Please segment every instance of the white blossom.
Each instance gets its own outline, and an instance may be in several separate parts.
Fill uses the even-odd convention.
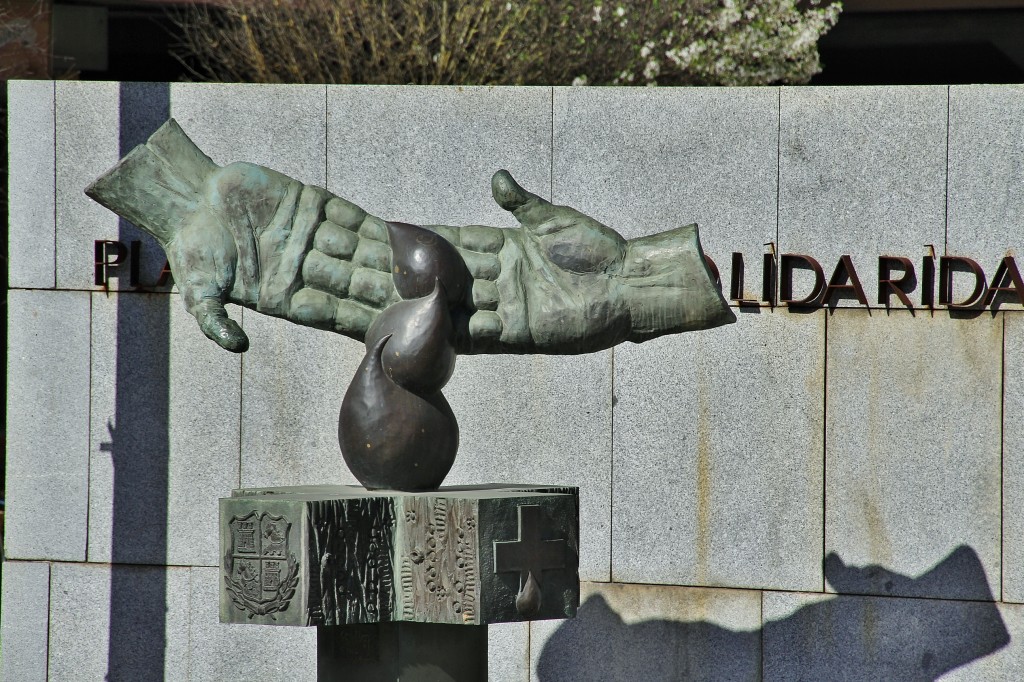
[[[660,73],[660,63],[654,59],[650,59],[644,67],[643,75],[648,82],[654,81]]]

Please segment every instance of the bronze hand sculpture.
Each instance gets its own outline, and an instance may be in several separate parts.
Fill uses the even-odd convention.
[[[455,460],[459,437],[457,422],[441,391],[453,372],[456,353],[582,353],[606,349],[626,340],[638,342],[666,334],[714,327],[735,321],[704,260],[695,225],[627,241],[610,228],[569,207],[555,205],[521,188],[506,170],[492,176],[493,198],[520,221],[521,228],[420,226],[386,222],[322,188],[302,183],[249,162],[218,166],[199,150],[172,119],[86,190],[89,196],[151,233],[164,249],[185,305],[207,336],[229,351],[245,352],[249,342],[244,332],[227,314],[224,303],[231,302],[300,324],[337,332],[364,342],[368,351],[343,401],[339,422],[339,441],[346,463],[364,486],[371,489],[429,490],[439,487]]]
[[[90,197],[151,233],[165,250],[184,303],[205,334],[229,351],[243,352],[249,340],[223,308],[227,302],[362,340],[373,320],[399,297],[393,279],[393,259],[385,222],[330,192],[250,163],[234,163],[222,168],[209,159],[172,119],[86,190]],[[472,275],[465,314],[455,319],[455,346],[459,353],[580,353],[601,350],[626,340],[638,342],[666,334],[720,326],[735,320],[705,265],[695,225],[630,240],[574,209],[553,204],[521,188],[507,171],[499,171],[491,180],[495,201],[515,216],[522,228],[425,226],[455,245]]]

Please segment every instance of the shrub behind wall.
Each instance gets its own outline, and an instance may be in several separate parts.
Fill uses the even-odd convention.
[[[248,2],[225,0],[221,6],[195,5],[175,14],[185,38],[176,52],[197,79],[230,82],[563,85],[743,85],[804,83],[821,70],[816,41],[836,23],[841,6],[837,1],[821,7],[819,1],[767,0],[740,3],[733,0],[626,0],[619,2],[528,0],[324,0]]]

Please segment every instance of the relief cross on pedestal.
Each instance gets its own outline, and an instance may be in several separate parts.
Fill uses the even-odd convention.
[[[538,505],[522,505],[518,506],[519,538],[514,541],[494,541],[494,559],[495,573],[512,572],[520,572],[520,589],[516,599],[516,610],[522,617],[527,618],[539,612],[541,601],[540,581],[542,570],[565,569],[566,540],[562,539],[550,540],[541,540],[542,508]]]

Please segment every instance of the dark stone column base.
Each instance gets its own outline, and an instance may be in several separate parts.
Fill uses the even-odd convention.
[[[487,626],[405,622],[384,623],[317,627],[318,682],[345,682],[356,680],[363,682],[484,682],[487,678]]]

